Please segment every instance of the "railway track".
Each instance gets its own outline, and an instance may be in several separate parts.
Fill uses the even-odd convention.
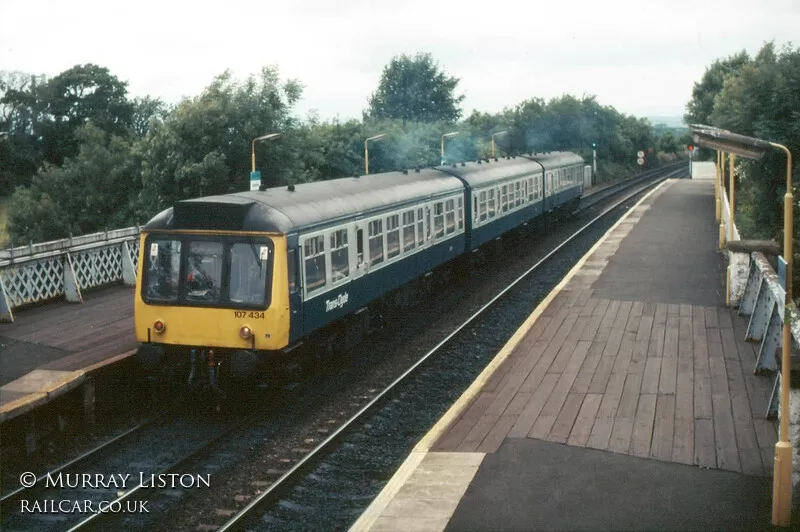
[[[165,415],[152,418],[83,454],[43,474],[23,473],[20,477],[21,487],[4,495],[1,499],[4,530],[75,530],[91,525],[98,525],[108,516],[119,510],[128,513],[139,507],[137,495],[151,487],[154,482],[171,481],[171,473],[192,470],[187,464],[220,443],[237,429],[252,420],[252,416],[222,419],[205,417],[200,431],[197,417],[182,415]]]
[[[260,528],[256,523],[260,522],[262,527],[270,528],[270,523],[282,529],[287,522],[273,519],[267,514],[265,508],[274,503],[292,487],[297,485],[301,477],[307,474],[310,465],[319,461],[321,457],[331,452],[334,447],[341,444],[342,436],[357,426],[365,424],[369,416],[411,378],[432,358],[438,356],[445,347],[449,345],[461,335],[469,334],[468,328],[520,283],[526,280],[543,265],[555,257],[580,236],[609,214],[630,202],[635,197],[655,186],[668,178],[686,171],[679,168],[656,180],[649,176],[639,180],[634,190],[595,217],[509,284],[444,338],[390,384],[370,397],[364,395],[365,404],[354,414],[341,424],[282,475],[239,511],[217,529],[221,532],[241,529],[248,525]],[[305,506],[289,501],[282,501],[283,507],[301,514]],[[644,181],[650,181],[645,184],[640,184]]]
[[[258,412],[235,421],[203,420],[204,437],[184,437],[198,431],[196,426],[170,423],[171,429],[156,431],[149,438],[155,442],[152,447],[137,442],[149,440],[143,434],[155,424],[152,420],[52,471],[51,475],[72,471],[96,471],[119,474],[129,470],[137,477],[140,472],[150,475],[175,473],[200,475],[202,471],[224,469],[226,454],[230,464],[237,445],[238,430],[249,434],[238,447],[243,451],[254,442],[273,436],[282,428],[290,428],[299,416],[282,414],[280,423],[262,422],[266,409],[259,408]],[[216,523],[228,519],[221,527],[226,530],[236,528],[297,482],[298,477],[323,456],[370,413],[431,358],[516,285],[549,260],[575,238],[626,200],[622,200],[596,217],[494,297],[454,331],[437,331],[446,337],[387,386],[363,389],[350,394],[346,407],[335,404],[319,408],[319,396],[305,404],[313,409],[315,400],[324,421],[312,421],[303,439],[292,447],[288,457],[276,458],[274,466],[240,490],[232,486],[233,491],[252,492],[254,487],[257,495],[234,495],[234,504],[228,503],[215,509]],[[83,520],[61,516],[26,520],[14,514],[2,524],[8,530],[50,529],[54,525],[59,529],[108,529],[112,520],[122,521],[128,528],[150,528],[164,522],[164,512],[179,498],[174,490],[150,490],[140,483],[130,482],[126,490],[91,492],[88,500],[108,500],[124,505],[147,498],[149,512],[133,512],[125,514],[109,512],[82,516]],[[600,201],[620,192],[617,185],[598,192],[581,209],[596,208]],[[31,491],[16,490],[3,497],[3,514],[9,517],[8,504],[33,495]],[[649,185],[640,184],[653,178],[651,174],[642,174],[626,183],[626,187],[637,186],[636,195]],[[47,491],[47,499],[63,499],[74,500],[82,495],[74,492]],[[139,456],[142,448],[149,448],[148,455],[170,455],[171,459],[144,461]],[[265,401],[265,405],[274,404],[297,394],[290,390],[276,401]],[[210,530],[217,526],[204,517],[201,527]],[[112,451],[116,453],[108,463],[101,460]],[[41,475],[37,485],[44,481],[46,475]],[[179,440],[181,450],[173,449]],[[297,401],[301,409],[305,402]]]

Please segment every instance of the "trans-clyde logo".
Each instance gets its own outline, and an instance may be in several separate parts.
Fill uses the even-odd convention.
[[[331,300],[326,300],[325,302],[326,308],[326,312],[328,312],[338,308],[341,308],[347,303],[349,296],[347,292],[338,295],[335,299]]]

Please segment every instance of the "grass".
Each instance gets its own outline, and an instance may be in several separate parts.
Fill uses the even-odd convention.
[[[10,198],[0,198],[0,249],[6,248],[9,244],[9,236],[7,231],[8,213],[9,206],[10,202]]]

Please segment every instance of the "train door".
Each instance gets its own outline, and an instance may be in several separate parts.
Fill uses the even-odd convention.
[[[290,339],[299,336],[303,330],[303,320],[302,293],[300,269],[300,249],[297,245],[297,234],[292,237],[287,238],[288,242],[294,241],[292,246],[290,242],[287,253],[288,287],[289,297],[290,319]]]

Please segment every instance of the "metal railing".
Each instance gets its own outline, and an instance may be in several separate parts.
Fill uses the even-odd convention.
[[[747,341],[759,342],[760,346],[753,373],[760,374],[774,372],[775,381],[770,399],[766,409],[766,416],[771,419],[776,417],[779,411],[781,377],[779,355],[782,345],[782,332],[785,314],[785,291],[780,282],[778,276],[762,252],[753,252],[749,257],[749,269],[744,281],[745,286],[739,307],[739,315],[750,316],[746,336]],[[796,365],[796,353],[800,340],[800,316],[794,308],[789,310],[792,345],[792,370]]]
[[[13,322],[13,309],[62,297],[71,302],[82,302],[82,290],[120,281],[129,286],[135,286],[138,260],[140,226],[126,228],[53,241],[0,251],[0,321]]]

